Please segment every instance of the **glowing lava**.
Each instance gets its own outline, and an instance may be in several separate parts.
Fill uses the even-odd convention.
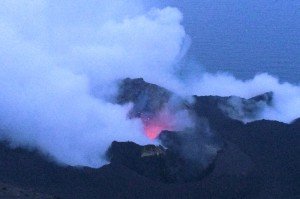
[[[173,130],[166,125],[161,124],[157,124],[153,123],[155,124],[148,124],[144,126],[144,129],[146,134],[148,138],[153,139],[157,138],[160,133],[164,130]]]
[[[142,115],[141,118],[144,125],[144,129],[145,133],[148,138],[153,139],[157,138],[162,131],[164,130],[168,130],[170,131],[175,130],[174,125],[174,119],[168,111],[163,111],[158,114],[153,116],[148,116]]]

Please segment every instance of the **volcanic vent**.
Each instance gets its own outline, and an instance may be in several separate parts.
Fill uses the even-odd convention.
[[[119,164],[124,165],[142,175],[152,179],[167,183],[198,181],[213,172],[217,162],[221,161],[220,165],[227,164],[223,157],[227,155],[231,157],[232,153],[237,149],[228,142],[224,140],[213,130],[224,122],[230,122],[237,118],[252,117],[259,113],[264,107],[272,105],[272,93],[268,93],[249,99],[234,97],[203,96],[203,97],[194,96],[192,103],[176,95],[164,88],[146,82],[142,79],[133,79],[127,78],[120,83],[119,92],[117,98],[117,104],[133,103],[133,106],[129,113],[129,118],[140,118],[144,125],[145,134],[151,139],[154,139],[160,142],[162,146],[149,145],[141,146],[132,142],[113,142],[107,152],[107,158],[113,164]],[[244,166],[240,173],[249,173],[251,165],[247,156],[242,153],[236,153],[242,161],[238,163]],[[239,100],[240,107],[237,111],[232,103],[232,99]],[[214,172],[227,172],[227,170],[222,169]],[[214,125],[212,129],[208,123],[212,123]]]
[[[190,104],[185,100],[165,89],[156,85],[145,82],[143,79],[131,79],[127,78],[121,82],[117,103],[121,104],[132,103],[133,106],[129,114],[129,118],[140,118],[144,125],[145,134],[151,139],[156,139],[160,141],[163,146],[148,145],[146,146],[140,146],[132,142],[118,143],[120,142],[113,142],[107,153],[108,158],[111,163],[125,165],[143,175],[163,182],[183,182],[199,180],[213,168],[213,162],[219,148],[214,140],[213,135],[206,139],[207,134],[202,129],[206,130],[210,128],[203,128],[198,124],[196,129],[193,124],[195,113],[190,108]],[[207,154],[207,148],[214,149]],[[195,143],[193,147],[188,149],[191,143]],[[196,155],[194,157],[186,154],[188,153]],[[198,123],[203,123],[199,119]]]
[[[129,115],[130,118],[140,118],[144,125],[144,129],[145,133],[150,139],[154,139],[158,137],[160,133],[164,130],[175,131],[179,130],[183,130],[185,126],[190,125],[188,121],[188,111],[184,108],[183,104],[183,100],[178,97],[174,96],[174,94],[167,90],[154,84],[146,83],[142,78],[134,79],[127,78],[121,82],[119,89],[119,94],[117,98],[117,103],[120,104],[133,103],[133,107],[130,112]],[[180,121],[181,117],[185,117],[185,119]],[[172,100],[176,98],[176,101]]]

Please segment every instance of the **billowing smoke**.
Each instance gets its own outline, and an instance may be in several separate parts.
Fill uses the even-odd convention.
[[[172,66],[180,55],[185,36],[185,31],[181,25],[182,15],[176,8],[152,9],[147,9],[138,1],[112,1],[54,1],[40,0],[28,1],[24,0],[16,1],[0,1],[0,110],[0,119],[1,139],[9,140],[13,146],[26,146],[36,148],[49,155],[59,162],[71,165],[83,165],[97,167],[105,163],[101,158],[112,141],[125,141],[130,140],[140,143],[151,142],[144,136],[142,121],[135,119],[129,120],[127,115],[131,105],[120,106],[110,103],[110,97],[116,89],[115,81],[127,77],[143,77],[149,81],[166,84],[172,71]]]
[[[275,120],[284,122],[289,123],[296,119],[300,116],[300,86],[295,85],[285,82],[281,82],[276,78],[270,75],[266,74],[260,74],[256,75],[253,79],[247,80],[241,80],[237,79],[231,75],[222,73],[216,74],[203,73],[196,78],[192,78],[187,81],[190,89],[187,92],[202,96],[203,95],[233,96],[237,96],[245,98],[250,98],[268,92],[273,92],[273,97],[271,106],[266,106],[263,111],[256,119],[257,120],[262,119]],[[235,106],[239,106],[239,102],[235,102]]]
[[[179,70],[188,70],[188,68],[180,68],[178,63],[184,54],[189,44],[189,39],[181,23],[183,16],[178,9],[169,7],[160,9],[151,7],[141,0],[92,1],[24,0],[1,0],[0,6],[0,138],[8,141],[14,146],[23,146],[36,148],[52,157],[59,162],[70,165],[83,165],[97,167],[106,164],[102,157],[112,141],[125,141],[130,140],[141,144],[152,141],[145,137],[143,122],[139,119],[128,119],[128,115],[131,105],[117,105],[112,103],[112,98],[116,93],[118,80],[129,77],[134,78],[142,77],[147,81],[163,86],[171,90],[184,95],[235,95],[243,97],[249,97],[269,91],[274,91],[274,106],[265,111],[259,118],[275,119],[288,122],[300,116],[300,88],[287,83],[281,83],[275,78],[265,74],[259,75],[252,80],[240,81],[229,75],[199,74],[199,79],[189,78],[184,81],[175,77]]]

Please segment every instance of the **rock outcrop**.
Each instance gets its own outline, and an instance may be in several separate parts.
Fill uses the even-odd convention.
[[[113,142],[107,156],[111,163],[99,169],[71,167],[59,165],[37,152],[18,148],[11,148],[4,142],[0,142],[0,185],[7,184],[13,187],[21,187],[14,190],[34,190],[34,193],[46,193],[45,196],[54,195],[63,198],[193,198],[245,198],[249,199],[264,198],[297,198],[299,194],[299,162],[300,118],[289,124],[273,121],[262,120],[246,123],[241,122],[245,117],[249,118],[256,116],[265,106],[272,106],[272,92],[248,99],[244,99],[235,97],[232,104],[232,97],[204,96],[194,96],[194,101],[187,101],[180,99],[180,105],[175,108],[187,110],[194,119],[195,127],[179,132],[169,131],[162,132],[158,138],[163,146],[157,146],[153,145],[141,146],[131,142]],[[125,79],[121,85],[120,94],[116,102],[120,104],[133,102],[132,117],[139,117],[145,113],[154,115],[175,96],[169,91],[153,84],[149,84],[140,79]],[[240,102],[240,107],[235,107],[236,101]],[[10,196],[4,194],[4,198]]]
[[[139,174],[149,178],[156,181],[166,183],[180,183],[196,181],[200,180],[211,172],[214,166],[213,160],[209,165],[205,167],[198,161],[194,161],[185,157],[176,151],[168,149],[166,149],[161,146],[150,145],[142,146],[136,144],[132,142],[113,142],[107,153],[108,158],[111,164],[118,165],[126,166],[127,168],[131,169]]]

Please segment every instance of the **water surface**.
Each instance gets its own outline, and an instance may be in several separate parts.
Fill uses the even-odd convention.
[[[267,72],[280,78],[281,81],[287,81],[295,83],[300,83],[300,0],[267,0],[263,1],[259,0],[193,0],[187,1],[169,0],[165,3],[171,5],[178,7],[184,14],[184,24],[188,33],[192,39],[192,46],[188,55],[204,66],[209,72],[224,71],[228,71],[241,78],[252,78],[256,73]]]

